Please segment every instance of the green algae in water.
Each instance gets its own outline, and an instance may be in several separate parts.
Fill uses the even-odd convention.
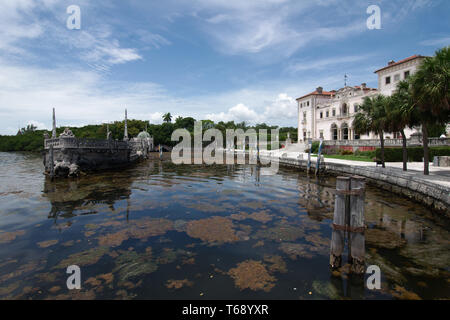
[[[256,178],[251,166],[176,166],[164,161],[150,161],[116,172],[103,172],[73,180],[48,181],[43,179],[41,172],[42,160],[37,158],[36,166],[38,175],[30,177],[34,187],[26,189],[30,208],[24,208],[22,195],[7,193],[8,201],[0,201],[0,239],[6,243],[0,254],[0,270],[4,299],[148,299],[173,298],[190,299],[204,296],[216,299],[268,298],[284,299],[315,298],[319,299],[366,298],[411,299],[419,297],[433,299],[448,298],[449,222],[443,218],[434,216],[424,207],[368,186],[366,197],[366,219],[369,229],[366,241],[366,264],[379,265],[382,271],[382,289],[379,293],[359,291],[364,285],[350,283],[351,275],[343,271],[333,278],[328,268],[329,248],[336,179],[329,177],[317,180],[309,179],[296,170],[281,168],[278,175]],[[73,264],[80,265],[86,286],[79,292],[65,293],[66,267]],[[335,281],[344,283],[358,294],[348,297]],[[18,225],[23,233],[11,234],[10,225]],[[214,275],[215,269],[235,271]],[[59,242],[41,249],[37,244],[49,245],[56,238]],[[14,161],[10,170],[13,174],[18,161]],[[5,183],[15,183],[15,175]],[[252,278],[255,269],[260,276]],[[197,278],[195,285],[189,286]]]
[[[339,292],[333,284],[329,282],[319,281],[313,281],[312,286],[312,293],[314,298],[326,299],[337,300],[337,299],[341,299],[341,294],[340,296]]]
[[[154,261],[151,253],[147,252],[140,254],[135,251],[120,251],[120,255],[116,259],[116,266],[113,270],[113,273],[116,274],[119,280],[119,284],[125,282],[131,279],[155,272],[158,268],[158,264]]]
[[[57,265],[53,268],[57,269],[62,268],[66,268],[71,265],[85,266],[94,264],[98,262],[107,252],[108,254],[109,248],[107,247],[97,247],[88,250],[72,254],[67,258],[63,260]]]

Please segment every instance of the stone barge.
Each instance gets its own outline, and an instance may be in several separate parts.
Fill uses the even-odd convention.
[[[66,128],[60,136],[56,138],[55,112],[53,109],[53,128],[52,137],[46,136],[44,142],[43,160],[45,169],[44,173],[52,178],[55,177],[74,177],[84,173],[102,170],[122,168],[147,158],[149,152],[154,150],[153,138],[145,131],[141,132],[136,138],[129,139],[127,129],[127,114],[125,110],[125,124],[124,141],[112,140],[108,125],[107,139],[103,140],[87,139],[76,138],[70,129]]]

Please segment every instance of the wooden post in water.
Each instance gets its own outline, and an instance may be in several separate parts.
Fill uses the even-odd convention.
[[[312,139],[308,139],[309,150],[308,155],[307,169],[307,173],[311,172],[310,171],[311,165],[311,155],[312,143]]]
[[[364,208],[365,198],[365,181],[363,177],[355,176],[351,177],[351,182],[350,217],[350,228],[351,232],[349,236],[349,256],[351,256],[352,272],[360,275],[365,273],[365,264],[364,260],[365,254],[365,234],[364,236],[365,226]]]
[[[333,227],[331,244],[330,259],[330,264],[331,268],[335,269],[341,267],[342,263],[342,254],[344,249],[345,243],[345,232],[346,218],[346,198],[348,198],[348,194],[350,189],[350,183],[351,181],[349,177],[337,177],[336,188],[335,206],[334,210]]]
[[[259,166],[261,165],[260,156],[260,150],[258,142],[257,143],[257,165]]]
[[[320,142],[320,144],[319,145],[317,158],[316,167],[315,175],[317,176],[319,172],[320,168],[320,166],[321,152],[323,143],[323,139],[321,137]]]

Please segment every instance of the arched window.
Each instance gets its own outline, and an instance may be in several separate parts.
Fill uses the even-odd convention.
[[[342,106],[341,111],[342,111],[342,115],[347,115],[348,111],[348,108],[346,103],[345,102]]]
[[[331,132],[332,140],[338,140],[338,129],[336,124],[332,124],[331,127]]]
[[[342,136],[343,140],[348,140],[349,138],[349,131],[348,126],[345,122],[344,124],[342,124],[341,128],[342,132]]]

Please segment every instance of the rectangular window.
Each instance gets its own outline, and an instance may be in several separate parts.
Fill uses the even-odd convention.
[[[307,101],[307,106],[309,106],[309,101]]]
[[[326,116],[328,119],[329,115],[329,111],[326,111]]]
[[[323,139],[324,139],[324,131],[322,130],[320,130],[320,138]]]
[[[307,114],[305,111],[303,114],[303,119],[306,120]]]
[[[323,117],[323,112],[320,112],[320,119],[324,118]]]
[[[333,117],[336,116],[336,111],[334,108],[332,111],[332,115]]]
[[[410,75],[410,71],[406,71],[405,73],[404,71],[404,79],[407,79]]]
[[[389,76],[390,77],[386,77],[385,82],[386,85],[391,83],[391,77]]]
[[[396,74],[395,76],[394,74],[394,82],[396,82],[400,81],[400,74]]]
[[[354,113],[357,113],[358,111],[358,106],[356,103],[354,106]]]

